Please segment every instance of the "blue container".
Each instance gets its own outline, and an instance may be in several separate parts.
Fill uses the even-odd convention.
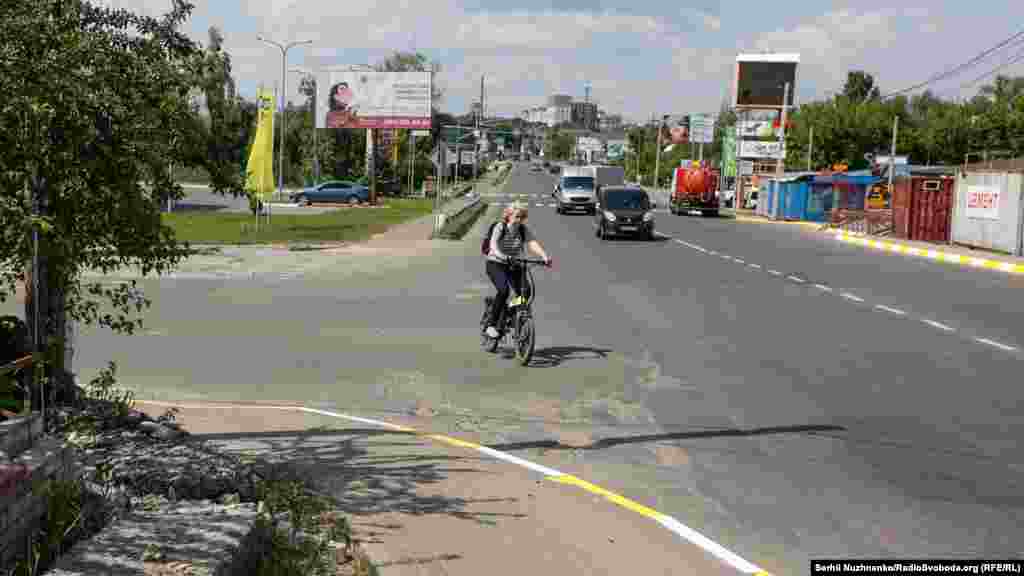
[[[764,192],[764,196],[763,200],[764,206],[762,213],[763,216],[770,218],[774,218],[775,208],[778,196],[778,191],[777,182],[774,180],[767,180],[763,188]]]
[[[827,218],[827,214],[831,211],[833,200],[832,185],[829,183],[813,181],[808,183],[808,197],[806,207],[805,220],[813,222],[825,222]]]
[[[805,179],[783,182],[782,185],[785,200],[783,210],[783,217],[788,220],[806,220],[807,212],[808,196],[809,186]]]
[[[786,189],[783,182],[779,181],[771,181],[774,185],[774,191],[772,195],[772,203],[770,209],[770,218],[779,220],[784,219],[785,213]]]

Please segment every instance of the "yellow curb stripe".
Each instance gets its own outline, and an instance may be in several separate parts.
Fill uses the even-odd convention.
[[[380,426],[398,431],[412,433],[419,437],[431,439],[446,444],[483,453],[503,461],[521,466],[542,474],[548,480],[578,487],[596,495],[600,495],[615,504],[656,521],[677,535],[716,557],[720,560],[743,573],[759,576],[770,576],[767,572],[685,525],[674,518],[596,485],[571,475],[479,444],[439,434],[432,434],[412,428],[381,421],[298,405],[248,404],[225,404],[168,402],[152,400],[138,400],[143,404],[201,408],[208,407],[257,408],[285,411],[295,411],[321,415]]]
[[[569,474],[563,474],[559,476],[548,477],[547,479],[551,481],[569,485],[573,485],[593,494],[601,496],[622,507],[655,520],[664,516],[662,513],[615,493]]]
[[[468,449],[476,450],[480,448],[480,446],[474,443],[442,435],[430,434],[420,434],[427,437],[441,442],[447,444]]]
[[[862,246],[871,247],[884,251],[926,258],[936,261],[983,269],[996,270],[1013,274],[1024,274],[1024,264],[1015,264],[1011,262],[1001,261],[933,250],[920,248],[901,244],[870,239],[844,232],[838,232],[835,237],[841,241]]]

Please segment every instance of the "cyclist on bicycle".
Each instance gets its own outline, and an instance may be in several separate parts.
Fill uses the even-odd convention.
[[[490,249],[487,256],[486,273],[496,288],[497,295],[493,302],[486,331],[488,337],[495,338],[499,336],[497,325],[510,294],[510,288],[514,288],[517,295],[512,304],[515,305],[523,302],[522,292],[524,288],[521,284],[521,277],[515,264],[508,261],[513,257],[521,257],[525,247],[549,264],[551,260],[526,224],[528,217],[528,209],[522,205],[516,205],[504,211],[502,220],[493,227],[490,238]]]

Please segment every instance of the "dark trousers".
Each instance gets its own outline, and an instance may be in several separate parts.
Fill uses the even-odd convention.
[[[522,269],[491,261],[486,261],[486,273],[494,285],[497,291],[497,295],[492,304],[488,325],[497,328],[502,312],[507,305],[510,287],[514,288],[518,294],[522,294]]]

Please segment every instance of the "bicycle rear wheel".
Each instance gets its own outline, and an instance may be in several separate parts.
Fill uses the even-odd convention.
[[[521,312],[517,315],[515,333],[516,337],[515,348],[515,354],[517,359],[522,366],[526,366],[529,364],[535,349],[535,337],[534,322],[532,317],[529,313]]]

